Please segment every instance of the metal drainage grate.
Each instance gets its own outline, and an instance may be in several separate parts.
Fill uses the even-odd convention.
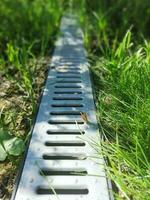
[[[79,27],[77,26],[75,18],[71,16],[67,16],[62,18],[61,31],[61,37],[57,40],[55,51],[52,59],[51,68],[47,80],[33,132],[20,180],[13,199],[18,200],[92,200],[107,200],[111,199],[110,196],[108,182],[105,176],[104,166],[104,162],[103,158],[97,159],[94,150],[89,144],[86,139],[89,138],[99,139],[94,104],[86,54],[83,46],[82,33]]]

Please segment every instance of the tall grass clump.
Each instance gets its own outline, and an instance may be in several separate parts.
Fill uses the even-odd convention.
[[[139,47],[132,54],[129,45],[128,49],[123,48],[124,44],[127,44],[127,38],[132,33],[128,31],[123,40],[110,58],[101,57],[96,63],[95,67],[92,69],[95,81],[95,85],[98,81],[99,85],[96,85],[97,97],[97,106],[98,114],[101,126],[101,130],[103,133],[104,139],[101,144],[103,154],[108,158],[109,164],[107,171],[109,176],[115,183],[119,191],[119,195],[116,194],[117,199],[134,199],[141,200],[139,199],[149,200],[149,192],[150,183],[149,179],[150,167],[150,149],[149,145],[150,139],[150,122],[149,124],[150,117],[149,113],[150,101],[150,92],[149,78],[150,74],[149,59],[149,54],[147,54],[147,46]]]
[[[97,0],[90,1],[86,1],[78,2],[78,6],[74,0],[74,4],[76,8],[83,28],[85,44],[89,53],[89,59],[91,62],[93,77],[97,100],[97,108],[100,127],[103,137],[100,145],[96,144],[99,149],[99,154],[103,153],[104,157],[108,160],[108,166],[106,170],[109,177],[113,182],[115,186],[113,187],[115,199],[121,199],[148,200],[150,195],[150,149],[149,145],[150,141],[150,117],[149,113],[150,101],[150,86],[149,82],[150,72],[150,42],[149,44],[150,3],[148,0],[140,1],[136,0],[130,1],[119,0],[115,1],[111,0],[103,1],[104,0],[96,1]]]
[[[36,103],[35,99],[37,99],[37,86],[36,82],[38,77],[35,77],[38,70],[39,72],[38,64],[42,57],[52,50],[55,39],[59,29],[60,18],[61,18],[63,11],[63,0],[61,1],[55,0],[57,1],[47,0],[42,1],[36,0],[32,1],[26,0],[17,0],[13,1],[5,0],[0,3],[0,19],[1,23],[0,30],[0,68],[1,88],[3,89],[1,97],[4,102],[8,96],[9,92],[9,97],[14,95],[21,95],[24,102],[28,102],[30,105],[30,110],[32,114],[35,112]],[[5,103],[1,103],[2,115],[5,115]],[[7,127],[7,124],[1,123],[1,127],[3,128]],[[10,88],[11,92],[8,91]]]
[[[46,0],[42,1],[36,0],[32,1],[24,0],[23,1],[17,0],[15,1],[5,0],[1,2],[0,11],[0,19],[1,23],[0,32],[0,67],[3,78],[15,80],[16,79],[16,83],[26,94],[28,98],[29,96],[34,105],[34,88],[33,86],[35,77],[34,75],[36,68],[35,62],[37,57],[45,55],[46,50],[51,50],[54,42],[59,25],[61,14],[62,16],[63,9],[62,5],[63,1],[52,1]],[[17,78],[13,76],[17,76]]]
[[[3,54],[8,42],[12,41],[13,45],[19,46],[20,47],[28,45],[28,46],[35,42],[35,43],[32,49],[37,54],[41,53],[41,50],[45,50],[49,41],[49,45],[53,43],[55,36],[56,31],[59,25],[59,21],[63,11],[63,0],[59,1],[45,0],[44,1],[36,0],[31,1],[27,0],[17,0],[13,1],[7,0],[1,1],[0,12],[0,18],[1,22],[0,33],[0,41],[1,45],[0,50]]]
[[[85,43],[89,51],[93,51],[98,53],[100,51],[108,51],[109,44],[111,48],[115,48],[116,43],[120,41],[128,29],[132,28],[132,32],[134,33],[134,41],[138,43],[143,41],[143,37],[149,38],[150,33],[149,29],[150,23],[150,1],[148,0],[141,1],[137,0],[129,1],[131,0],[116,0],[118,1],[110,0],[105,0],[107,1],[101,0],[100,1],[94,0],[93,1],[87,0],[81,0],[83,1],[76,0],[73,5],[74,7],[80,15],[80,21],[84,24],[83,28],[85,36],[86,43]]]

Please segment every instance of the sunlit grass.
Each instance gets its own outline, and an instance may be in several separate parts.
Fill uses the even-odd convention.
[[[97,100],[97,112],[100,126],[100,130],[103,136],[100,144],[94,143],[97,147],[99,155],[103,154],[108,160],[107,174],[115,184],[118,191],[114,190],[115,199],[123,199],[148,200],[150,195],[150,149],[149,145],[150,139],[150,127],[149,123],[150,117],[150,86],[149,82],[150,72],[150,57],[148,31],[148,22],[150,18],[148,14],[150,10],[147,6],[149,4],[147,0],[142,2],[138,1],[102,1],[82,1],[82,7],[76,9],[79,14],[79,20],[83,27],[85,44],[89,53],[89,58],[91,62],[91,68],[93,76]]]

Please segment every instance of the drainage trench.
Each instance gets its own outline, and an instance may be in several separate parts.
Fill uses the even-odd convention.
[[[15,200],[111,200],[110,185],[107,180],[104,168],[105,163],[102,157],[98,159],[95,150],[91,146],[91,141],[100,140],[97,124],[93,96],[88,66],[89,66],[86,56],[86,52],[83,45],[82,31],[78,26],[75,16],[63,16],[60,31],[61,29],[61,35],[57,40],[55,49],[50,66],[50,70],[47,79],[41,102],[33,130],[31,139],[21,176],[15,194],[12,199]]]

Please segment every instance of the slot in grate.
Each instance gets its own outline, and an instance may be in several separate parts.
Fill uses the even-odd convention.
[[[57,74],[65,75],[68,74],[81,74],[81,72],[73,71],[58,71]]]
[[[57,101],[57,100],[61,101],[62,100],[67,100],[65,101],[70,100],[83,100],[83,98],[81,97],[53,97],[52,99]]]
[[[82,86],[76,85],[56,85],[55,88],[73,88],[71,89],[78,88],[82,88]]]
[[[40,171],[40,175],[49,176],[78,176],[76,175],[80,176],[84,176],[88,174],[87,170],[83,169],[73,168],[75,169],[68,169],[70,170],[66,169],[61,169],[63,168],[59,169],[52,168],[50,169],[43,169]]]
[[[83,81],[73,80],[62,80],[60,81],[55,82],[57,83],[81,83]]]
[[[62,78],[60,79],[66,78],[71,79],[75,78],[79,79],[77,78],[81,79],[81,76],[58,76],[55,78]]]
[[[68,103],[63,104],[59,103],[60,104],[51,104],[52,107],[72,107],[70,108],[77,107],[83,107],[83,104],[70,104],[72,103],[68,104],[70,103],[66,104]]]
[[[82,94],[82,91],[55,91],[54,94]]]
[[[54,111],[49,113],[52,115],[79,115],[80,116],[82,112],[78,111],[65,111],[57,112],[59,111]]]
[[[75,142],[77,141],[73,142],[72,141],[68,142],[64,142],[66,141],[62,142],[63,141],[59,142],[59,141],[56,142],[52,141],[54,142],[48,141],[46,141],[45,144],[47,146],[65,146],[70,147],[68,146],[72,147],[76,147],[81,146],[79,147],[87,145],[84,143],[86,142]]]
[[[66,187],[68,188],[54,188],[52,189],[43,187],[39,187],[36,192],[38,193],[36,194],[43,195],[49,194],[53,195],[51,194],[56,195],[54,194],[63,195],[87,195],[89,191],[87,190],[89,189],[84,188],[83,189],[81,185],[79,188],[75,188],[77,187],[75,185],[73,189],[73,186],[71,189],[70,186]]]
[[[52,131],[48,130],[47,133],[47,134],[52,135],[82,135],[86,133],[83,131],[76,130],[66,131],[62,130],[58,131]]]
[[[43,159],[48,160],[85,160],[86,158],[86,156],[81,154],[71,155],[73,154],[68,154],[64,155],[66,154],[61,155],[60,153],[60,155],[56,154],[58,155],[44,154],[43,157]]]
[[[75,121],[65,120],[61,121],[63,120],[49,120],[48,123],[51,124],[66,124],[64,125],[69,124],[84,124],[84,121],[83,121],[79,120],[81,121],[77,120]]]

